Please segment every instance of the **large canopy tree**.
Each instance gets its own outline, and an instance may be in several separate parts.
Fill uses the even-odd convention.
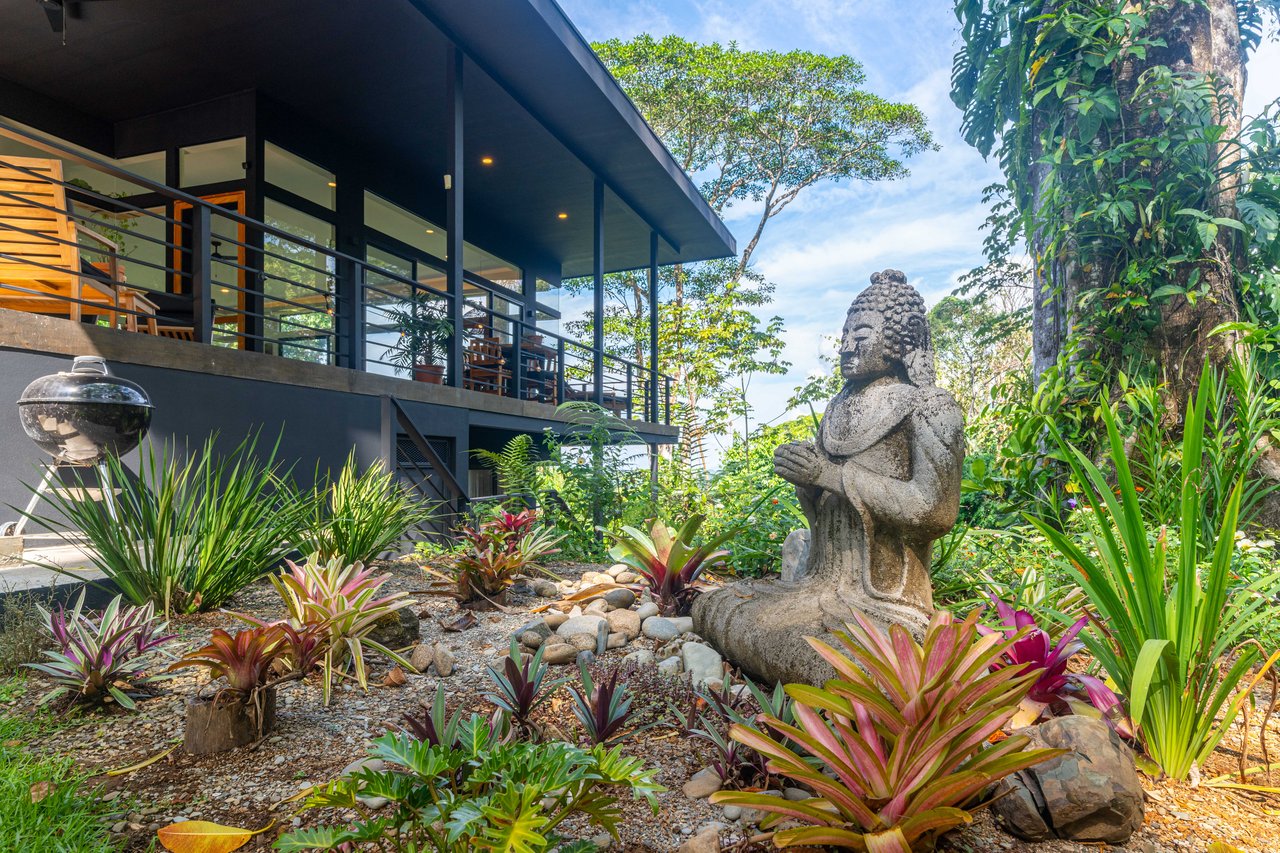
[[[661,344],[665,366],[673,371],[683,408],[692,413],[706,406],[712,428],[723,428],[744,404],[745,384],[751,373],[781,370],[781,320],[761,321],[754,312],[770,304],[773,287],[752,271],[751,262],[769,223],[812,186],[847,179],[878,181],[905,176],[907,159],[934,145],[924,115],[913,105],[892,102],[864,90],[866,75],[854,58],[803,52],[744,51],[735,44],[698,44],[674,35],[659,39],[643,34],[628,41],[613,39],[593,47],[685,170],[694,176],[710,206],[721,216],[737,205],[749,213],[749,236],[738,258],[664,271],[662,283]],[[605,322],[609,339],[626,354],[640,356],[647,350],[645,283],[641,274],[621,274],[608,282],[611,302]]]
[[[1223,364],[1238,339],[1227,325],[1243,319],[1273,326],[1280,288],[1276,272],[1280,257],[1280,175],[1274,113],[1247,122],[1241,115],[1248,52],[1262,37],[1263,14],[1254,0],[956,0],[964,43],[955,57],[952,98],[964,112],[964,135],[984,156],[995,152],[1005,173],[988,248],[995,257],[1024,241],[1031,251],[1034,268],[1033,330],[1035,375],[1064,367],[1077,385],[1104,389],[1122,369],[1138,364],[1155,365],[1176,419],[1205,359]]]

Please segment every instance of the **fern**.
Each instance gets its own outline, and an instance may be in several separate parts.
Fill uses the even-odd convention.
[[[527,496],[537,498],[537,465],[532,436],[527,434],[519,434],[508,441],[501,451],[497,452],[481,449],[471,451],[485,466],[496,472],[499,491],[508,497]]]

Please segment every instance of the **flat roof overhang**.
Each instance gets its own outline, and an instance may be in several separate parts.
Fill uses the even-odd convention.
[[[733,238],[554,1],[545,0],[262,0],[81,0],[67,23],[65,46],[36,1],[0,3],[0,112],[116,158],[141,153],[123,147],[130,122],[249,90],[314,126],[366,160],[369,186],[392,186],[392,199],[442,222],[446,157],[445,66],[450,40],[464,50],[466,239],[521,263],[534,258],[558,264],[565,277],[590,274],[592,267],[592,200],[595,175],[606,183],[604,260],[607,272],[647,266],[650,230],[659,232],[659,264],[689,262],[734,254]]]

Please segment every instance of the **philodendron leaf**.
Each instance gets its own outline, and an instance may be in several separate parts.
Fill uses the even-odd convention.
[[[242,847],[255,835],[265,831],[273,824],[256,831],[220,825],[207,821],[183,821],[163,827],[156,832],[162,846],[172,853],[230,853]]]

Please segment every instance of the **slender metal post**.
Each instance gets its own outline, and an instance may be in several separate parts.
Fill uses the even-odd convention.
[[[594,289],[593,350],[594,400],[597,405],[604,405],[604,274],[603,270],[604,236],[603,216],[604,212],[604,183],[598,176],[594,183],[593,226],[593,267]]]
[[[555,401],[557,405],[564,403],[566,399],[565,395],[566,387],[565,375],[566,371],[565,357],[566,353],[565,342],[563,338],[557,338],[556,388],[556,396]]]
[[[649,395],[649,411],[647,415],[650,422],[657,423],[660,417],[659,400],[659,377],[658,354],[659,350],[658,251],[659,236],[656,231],[651,231],[650,240],[650,251],[648,277],[649,317],[649,368],[650,372]]]
[[[445,177],[446,209],[446,281],[451,300],[450,317],[453,328],[447,368],[447,385],[460,387],[463,381],[464,339],[464,262],[463,255],[465,146],[464,141],[463,52],[451,43],[447,52],[446,85],[449,128],[446,154],[449,172]]]
[[[523,353],[524,324],[518,317],[512,317],[511,322],[513,331],[512,340],[512,348],[513,364],[511,368],[511,382],[507,395],[519,399],[526,399],[523,388],[525,380],[525,367]]]
[[[39,484],[35,490],[25,509],[16,522],[10,525],[7,532],[0,530],[0,535],[17,537],[21,535],[29,518],[57,475],[57,465],[50,463],[45,463],[45,472]]]
[[[209,209],[200,203],[191,208],[191,230],[189,267],[191,274],[190,290],[193,302],[193,331],[195,340],[201,343],[210,343],[212,336],[213,307],[211,258],[212,250],[211,218]]]

